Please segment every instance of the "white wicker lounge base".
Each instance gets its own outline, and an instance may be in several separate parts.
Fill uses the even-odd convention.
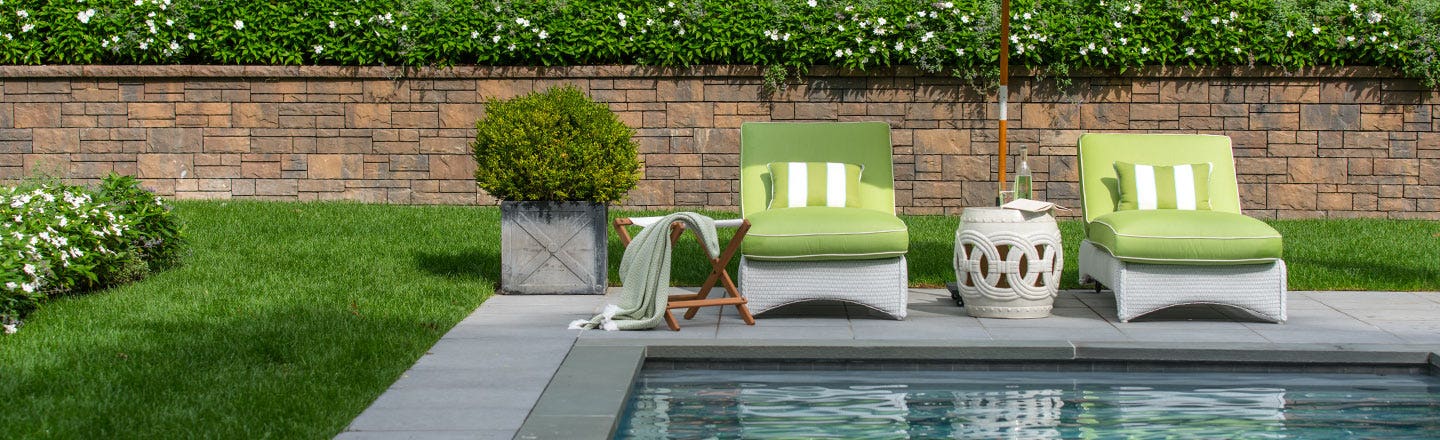
[[[1286,267],[1283,260],[1261,264],[1209,266],[1149,264],[1130,263],[1118,260],[1088,240],[1083,240],[1079,252],[1079,277],[1082,284],[1095,280],[1111,289],[1115,295],[1119,319],[1124,322],[1148,313],[1174,306],[1192,304],[1214,304],[1230,306],[1246,311],[1261,319],[1277,323],[1286,321],[1286,296],[1287,288]]]
[[[904,257],[868,260],[824,261],[778,261],[749,259],[742,256],[739,268],[739,288],[753,314],[757,316],[780,306],[814,300],[832,300],[848,302],[868,307],[897,319],[903,319],[907,313],[908,283],[908,268]]]

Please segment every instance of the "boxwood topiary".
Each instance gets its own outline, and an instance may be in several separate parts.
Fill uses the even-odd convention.
[[[479,187],[497,198],[512,201],[581,201],[612,202],[621,200],[637,183],[641,175],[636,143],[631,139],[635,131],[622,123],[606,105],[594,102],[574,86],[561,86],[507,100],[489,100],[486,105],[486,116],[476,123],[476,139],[472,146],[478,167],[475,174]]]

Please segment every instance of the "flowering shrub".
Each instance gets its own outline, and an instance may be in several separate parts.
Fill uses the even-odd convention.
[[[718,0],[555,0],[519,2],[492,0],[299,0],[260,2],[192,0],[91,0],[80,2],[38,0],[0,0],[0,64],[144,63],[408,65],[492,64],[501,65],[643,64],[651,65],[752,64],[802,69],[811,65],[832,65],[858,69],[905,64],[936,71],[947,68],[962,74],[992,74],[998,54],[998,0],[923,1],[911,0],[781,0],[754,2]],[[1073,67],[1123,68],[1151,64],[1210,65],[1272,65],[1292,68],[1313,65],[1388,65],[1433,85],[1440,77],[1440,0],[1214,0],[1016,0],[1013,5],[1012,56],[1016,63],[1067,71]]]
[[[83,291],[138,279],[149,272],[149,262],[167,258],[171,264],[179,254],[181,228],[160,199],[139,187],[133,178],[112,175],[104,180],[98,193],[84,188],[47,180],[37,180],[11,187],[0,187],[0,322],[6,332],[13,332],[19,318],[31,311],[48,295]]]

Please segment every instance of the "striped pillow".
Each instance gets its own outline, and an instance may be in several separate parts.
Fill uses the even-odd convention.
[[[1116,210],[1143,210],[1166,209],[1191,210],[1210,210],[1209,191],[1210,172],[1212,167],[1210,163],[1185,164],[1169,166],[1158,166],[1120,162],[1115,162],[1114,166],[1117,172],[1120,200]]]
[[[844,207],[859,207],[859,184],[862,167],[855,164],[828,162],[775,162],[768,164],[771,177],[772,187],[770,203],[768,209],[815,206]]]

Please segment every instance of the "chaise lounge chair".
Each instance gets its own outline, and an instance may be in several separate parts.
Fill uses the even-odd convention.
[[[1079,282],[1108,286],[1115,294],[1120,322],[1169,307],[1188,304],[1217,304],[1241,309],[1269,322],[1286,321],[1286,267],[1282,257],[1282,237],[1266,223],[1242,214],[1230,141],[1226,136],[1134,134],[1085,134],[1078,140],[1081,193],[1086,237],[1079,248]]]
[[[895,214],[893,182],[892,147],[887,122],[855,123],[746,123],[741,127],[740,176],[741,215],[753,225],[741,247],[740,290],[757,316],[784,305],[815,300],[834,300],[863,305],[899,320],[906,316],[908,272],[904,255],[908,249],[908,228]]]

